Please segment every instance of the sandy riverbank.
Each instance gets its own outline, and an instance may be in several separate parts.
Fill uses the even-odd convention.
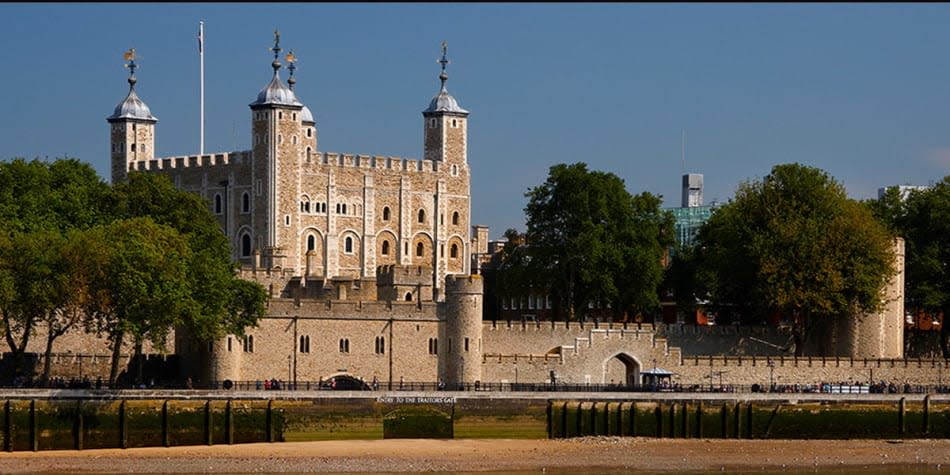
[[[0,474],[47,473],[145,473],[408,472],[438,471],[451,472],[486,471],[556,471],[560,469],[579,469],[633,473],[701,471],[732,472],[747,471],[912,466],[950,470],[950,440],[918,440],[896,441],[870,440],[831,441],[748,440],[693,440],[596,437],[570,440],[382,440],[305,442],[182,447],[0,453]]]

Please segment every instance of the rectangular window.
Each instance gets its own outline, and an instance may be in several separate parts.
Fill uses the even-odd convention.
[[[467,352],[469,351],[469,338],[465,337],[467,338],[464,338],[464,351]]]

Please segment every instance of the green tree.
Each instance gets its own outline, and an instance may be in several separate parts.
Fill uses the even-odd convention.
[[[69,288],[74,270],[64,259],[69,242],[67,235],[75,230],[84,229],[101,222],[106,216],[103,207],[110,190],[90,166],[74,159],[50,161],[15,159],[8,162],[0,162],[0,229],[4,230],[0,245],[0,291],[0,309],[4,338],[16,361],[15,367],[23,366],[22,356],[38,325],[45,324],[47,330],[46,355],[43,379],[48,379],[53,341],[76,324],[75,314],[67,315],[66,307],[76,294]]]
[[[880,309],[882,304],[882,289],[893,272],[893,254],[890,234],[865,205],[847,198],[844,188],[823,171],[798,164],[776,165],[764,180],[741,184],[734,199],[717,210],[699,231],[697,249],[699,264],[711,278],[705,285],[715,303],[737,306],[742,313],[765,316],[778,313],[792,318],[795,323],[796,354],[801,354],[808,335],[817,323]]]
[[[569,319],[574,319],[578,311],[586,312],[590,303],[600,307],[610,305],[617,314],[655,311],[658,304],[657,292],[662,272],[661,258],[665,249],[673,240],[672,218],[659,209],[660,199],[647,193],[633,197],[626,191],[623,181],[614,174],[588,170],[586,164],[561,164],[551,167],[545,183],[526,192],[529,201],[525,209],[527,216],[528,268],[533,282],[545,287],[552,295],[558,310],[565,312]]]
[[[906,273],[905,278],[906,306],[913,308],[920,309],[936,315],[942,313],[944,317],[941,323],[941,345],[944,357],[950,357],[950,330],[946,322],[946,316],[950,315],[950,175],[927,190],[921,191],[912,191],[897,214],[897,227],[905,238]]]
[[[109,383],[114,385],[119,371],[119,359],[124,339],[129,337],[138,351],[146,339],[161,349],[171,329],[183,323],[188,315],[195,313],[199,304],[194,300],[188,276],[188,263],[192,256],[186,241],[171,227],[158,224],[146,217],[118,221],[94,228],[84,235],[85,265],[92,277],[90,292],[91,297],[87,302],[85,308],[91,327],[108,338],[112,347],[112,356]]]
[[[196,311],[189,313],[184,323],[195,337],[204,341],[209,341],[227,334],[243,335],[244,328],[256,326],[257,320],[265,314],[266,291],[259,284],[244,282],[236,276],[228,239],[222,232],[219,222],[210,211],[208,203],[198,195],[175,188],[167,176],[153,174],[131,173],[128,182],[115,185],[114,212],[118,218],[150,217],[157,223],[169,226],[179,232],[186,240],[191,251],[191,258],[187,269],[194,300],[198,306]],[[235,308],[236,302],[244,302],[244,308]]]

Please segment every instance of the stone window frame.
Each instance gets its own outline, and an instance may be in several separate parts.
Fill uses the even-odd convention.
[[[389,207],[388,206],[384,206],[382,213],[382,220],[387,222],[390,220],[391,216],[391,211]]]
[[[438,339],[439,338],[435,337],[433,338],[429,338],[428,341],[428,354],[431,355],[438,355]]]
[[[249,334],[245,335],[243,343],[243,351],[247,353],[254,353],[254,336]]]
[[[460,215],[458,211],[454,211],[452,217],[452,225],[458,225],[460,220]]]
[[[249,214],[251,211],[250,196],[250,192],[244,191],[241,198],[242,202],[241,203],[241,214]]]
[[[241,257],[251,257],[253,250],[253,240],[250,232],[246,231],[241,232],[240,243],[241,241],[240,251]]]
[[[313,233],[309,233],[307,237],[306,244],[306,250],[307,252],[311,251],[315,251],[316,237],[317,236]]]
[[[388,256],[390,251],[389,241],[387,240],[383,240],[381,244],[381,255]]]
[[[354,254],[353,237],[349,235],[348,235],[344,237],[344,253],[348,255],[350,255]]]
[[[424,243],[420,241],[416,244],[415,257],[424,257],[424,247],[425,249]]]
[[[223,214],[223,204],[222,195],[219,193],[215,193],[213,200],[214,215],[219,215]]]
[[[420,208],[417,213],[417,222],[421,224],[425,224],[426,212],[424,208]]]
[[[378,355],[382,355],[386,353],[385,344],[385,336],[376,336],[374,343],[374,353]]]
[[[459,251],[458,244],[456,243],[452,243],[450,249],[450,258],[456,259],[459,258]]]
[[[348,354],[350,352],[349,343],[349,339],[347,338],[341,338],[339,341],[339,352],[342,353]]]
[[[299,353],[310,353],[310,339],[309,335],[301,335],[299,339]]]

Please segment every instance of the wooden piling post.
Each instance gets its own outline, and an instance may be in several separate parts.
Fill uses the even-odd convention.
[[[206,445],[213,445],[213,426],[212,415],[211,400],[207,400],[204,407],[205,418],[204,419],[204,425],[205,433],[204,431]]]
[[[169,413],[168,412],[168,407],[169,401],[165,400],[162,405],[161,414],[162,443],[164,447],[170,447],[169,421],[168,420]]]
[[[704,414],[703,407],[703,402],[699,401],[697,405],[696,414],[696,429],[695,434],[696,438],[703,438],[703,418]]]
[[[232,400],[228,399],[226,403],[225,410],[225,422],[226,442],[229,446],[234,443],[234,432],[233,421],[232,404]]]
[[[12,429],[12,404],[10,400],[6,400],[4,406],[4,451],[9,452],[13,452]]]
[[[750,401],[747,406],[746,429],[746,439],[753,439],[753,403]]]
[[[124,400],[120,402],[119,411],[119,442],[120,448],[124,449],[128,448],[128,437],[127,414],[127,410],[126,405],[128,401]]]
[[[84,425],[81,400],[77,400],[76,405],[73,433],[74,449],[77,450],[83,450],[83,437]]]
[[[931,411],[931,403],[930,396],[929,394],[924,397],[923,402],[923,434],[929,435],[931,431],[931,419],[930,415]]]
[[[273,410],[272,407],[273,400],[268,400],[265,419],[266,439],[267,442],[274,442],[273,433],[272,414]]]
[[[36,400],[30,400],[29,421],[29,430],[30,450],[35,451],[39,451],[39,441],[38,420],[36,412]]]
[[[906,397],[901,397],[899,401],[898,424],[898,431],[900,436],[902,437],[905,435],[906,427],[906,422],[905,418],[906,414]]]

